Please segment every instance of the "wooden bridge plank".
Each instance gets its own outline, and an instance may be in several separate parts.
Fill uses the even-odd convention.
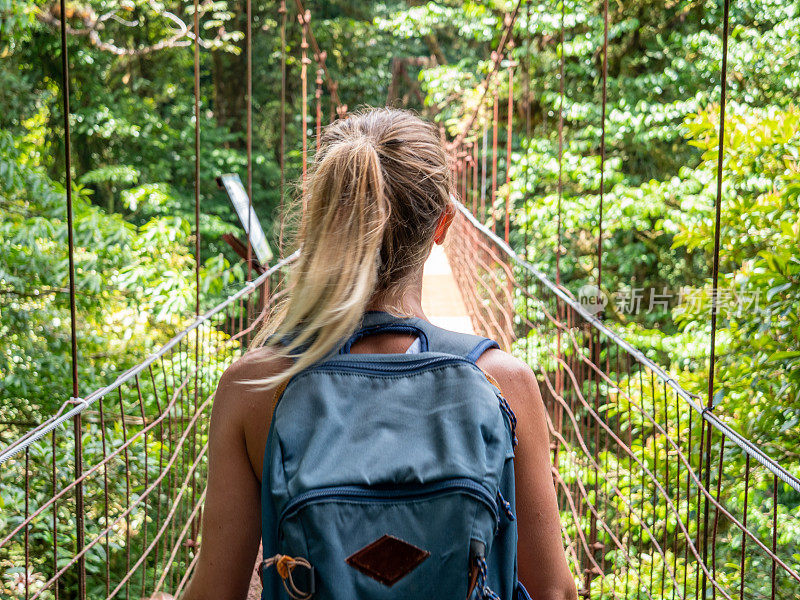
[[[425,265],[423,276],[422,304],[425,314],[433,324],[450,330],[468,333],[475,333],[464,302],[458,288],[443,247],[439,245],[434,245],[432,252]]]

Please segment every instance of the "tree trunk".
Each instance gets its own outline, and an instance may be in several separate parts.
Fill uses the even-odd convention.
[[[233,132],[245,132],[246,125],[246,40],[242,39],[237,44],[241,50],[237,55],[223,50],[213,50],[212,55],[212,77],[214,89],[213,104],[213,111],[217,124],[228,129]],[[244,31],[246,25],[244,21],[245,9],[244,2],[238,0],[231,5],[231,10],[236,16],[229,25],[233,30]],[[243,141],[239,145],[243,145]]]

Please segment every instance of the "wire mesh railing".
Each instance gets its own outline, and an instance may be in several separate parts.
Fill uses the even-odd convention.
[[[461,205],[446,252],[476,331],[488,336],[529,363],[537,374],[546,408],[551,441],[554,480],[558,494],[567,553],[584,598],[750,598],[793,599],[800,588],[800,519],[790,509],[797,504],[800,481],[727,425],[670,374],[616,334],[562,288],[536,270]]]
[[[507,349],[527,358],[539,377],[552,439],[553,471],[561,508],[567,552],[586,598],[794,598],[800,578],[796,516],[788,513],[787,495],[800,493],[798,480],[705,409],[672,376],[618,336],[571,297],[519,257],[462,207],[446,252],[476,330],[495,338]],[[227,365],[241,353],[258,319],[249,318],[272,304],[280,290],[280,271],[289,258],[204,315],[155,353],[109,385],[81,399],[69,400],[58,414],[0,453],[0,482],[10,502],[3,512],[0,545],[4,597],[49,598],[77,596],[83,580],[87,597],[150,596],[159,591],[181,592],[194,566],[204,491],[208,419],[216,380]]]
[[[177,596],[184,587],[196,561],[200,520],[205,493],[208,426],[214,391],[221,372],[245,349],[254,329],[281,293],[283,269],[294,255],[277,264],[235,294],[195,320],[168,343],[110,384],[82,398],[69,399],[57,414],[0,452],[0,483],[6,503],[0,514],[0,598],[72,598],[149,597],[161,591]]]

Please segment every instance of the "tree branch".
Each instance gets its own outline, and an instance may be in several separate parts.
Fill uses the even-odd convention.
[[[98,17],[91,8],[75,10],[68,16],[72,18],[79,18],[82,22],[84,28],[77,28],[67,25],[67,33],[73,36],[81,36],[88,37],[92,45],[100,50],[108,52],[118,56],[140,56],[149,54],[163,49],[190,46],[194,39],[194,34],[184,22],[176,15],[168,11],[157,11],[158,15],[173,22],[178,27],[172,30],[172,35],[154,44],[132,48],[125,48],[116,45],[112,42],[104,40],[100,37],[99,31],[103,29],[105,21],[111,19],[127,27],[135,27],[139,25],[138,21],[126,21],[117,15],[117,8]],[[51,13],[46,10],[40,10],[36,16],[39,21],[49,26],[59,30],[61,26],[58,5],[54,5]],[[220,40],[223,29],[212,41],[199,40],[200,45],[205,48],[211,48],[213,43]]]

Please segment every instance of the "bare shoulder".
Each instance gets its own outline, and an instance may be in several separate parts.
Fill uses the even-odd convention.
[[[247,455],[254,477],[259,480],[262,472],[264,450],[275,404],[275,387],[263,383],[264,379],[277,375],[289,368],[290,360],[284,357],[276,356],[271,349],[260,348],[250,350],[228,367],[222,376],[216,390],[211,420],[212,440],[215,432],[229,440],[225,445],[241,448]]]
[[[493,348],[483,353],[476,363],[479,367],[494,378],[504,390],[527,385],[537,385],[536,378],[532,370],[525,362],[502,350]]]
[[[503,395],[508,401],[515,412],[538,413],[543,405],[537,379],[531,368],[523,361],[502,350],[496,348],[488,350],[478,359],[476,364],[496,381]]]
[[[248,351],[229,366],[221,376],[215,396],[215,410],[227,412],[248,412],[260,408],[271,408],[272,399],[274,395],[275,387],[263,384],[265,379],[279,374],[288,368],[290,363],[288,359],[276,356],[269,348],[256,348]]]

